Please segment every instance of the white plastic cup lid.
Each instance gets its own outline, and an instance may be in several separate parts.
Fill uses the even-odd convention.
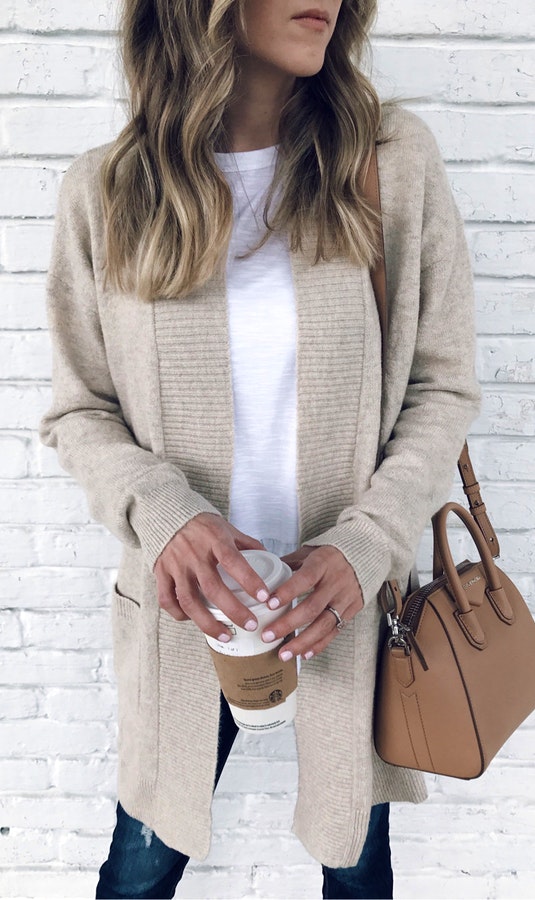
[[[240,551],[249,564],[265,583],[268,590],[272,592],[290,576],[291,572],[284,562],[275,554],[265,551],[252,549]],[[258,600],[248,595],[241,585],[218,564],[217,570],[223,582],[248,609],[258,605]],[[209,606],[214,608],[213,604],[207,601]],[[261,603],[262,608],[266,605]]]
[[[248,563],[264,582],[269,590],[273,589],[280,583],[280,579],[284,572],[284,565],[281,559],[271,552],[252,549],[243,551],[241,553]],[[243,587],[218,564],[217,570],[223,582],[231,591],[243,591]]]

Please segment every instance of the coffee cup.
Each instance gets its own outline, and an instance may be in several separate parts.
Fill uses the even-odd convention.
[[[288,607],[272,610],[265,604],[250,596],[219,564],[217,570],[222,580],[242,604],[248,608],[258,620],[258,627],[255,632],[249,632],[233,623],[226,614],[210,602],[206,601],[212,615],[227,626],[233,635],[228,643],[206,636],[221,687],[235,721],[239,728],[245,731],[258,733],[279,730],[293,721],[296,709],[297,671],[296,658],[283,663],[277,655],[284,638],[267,645],[262,640],[261,635],[265,628],[286,612]],[[259,550],[241,550],[243,556],[264,582],[270,593],[274,591],[289,578],[292,572],[289,566],[273,553]]]

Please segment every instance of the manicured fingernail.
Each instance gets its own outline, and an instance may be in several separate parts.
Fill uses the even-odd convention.
[[[258,591],[256,596],[259,602],[264,602],[267,600],[269,596],[269,592],[264,589],[262,589]]]
[[[293,654],[290,650],[285,650],[280,653],[280,659],[285,662],[288,661],[293,658]]]
[[[251,632],[256,630],[258,623],[253,619],[251,619],[246,622],[244,626],[245,630]]]
[[[229,642],[231,640],[231,636],[226,633],[223,633],[218,637],[218,641],[225,643]]]
[[[266,642],[271,642],[276,639],[275,638],[275,634],[271,631],[264,631],[262,635],[262,639]]]
[[[308,651],[304,654],[304,658],[307,660],[311,659],[314,655],[314,652],[312,651]]]
[[[276,597],[272,597],[268,602],[268,607],[273,610],[277,609],[281,605],[281,601]]]

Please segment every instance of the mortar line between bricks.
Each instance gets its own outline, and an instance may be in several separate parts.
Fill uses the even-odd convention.
[[[22,216],[0,216],[0,227],[3,226],[8,225],[20,227],[27,225],[33,226],[36,223],[40,225],[46,224],[53,225],[54,220],[54,216]],[[41,270],[27,270],[32,273],[36,273]],[[3,272],[8,272],[9,270],[4,269]]]
[[[23,29],[16,26],[9,26],[4,28],[0,28],[0,38],[7,36],[14,36],[17,38],[38,38],[47,40],[49,38],[79,37],[100,39],[110,37],[116,39],[119,33],[117,29],[106,28],[100,29],[71,29],[67,30],[57,29],[48,29],[44,30],[34,29]]]
[[[499,392],[502,396],[517,397],[531,388],[531,393],[533,396],[533,381],[519,382],[504,381],[506,382],[489,381],[482,379],[478,379],[479,386],[485,389],[491,389],[491,393]]]
[[[533,35],[528,32],[521,32],[510,35],[504,35],[498,31],[485,32],[481,31],[467,32],[462,34],[444,29],[437,33],[429,31],[419,30],[392,33],[387,31],[372,31],[371,36],[371,41],[388,43],[401,40],[410,44],[415,41],[424,42],[432,46],[436,44],[447,45],[454,43],[461,45],[471,43],[480,44],[495,43],[518,46],[529,46],[533,44]],[[15,24],[0,28],[0,40],[4,37],[13,37],[27,39],[48,40],[61,41],[65,39],[76,39],[83,40],[90,38],[98,41],[107,39],[117,40],[119,33],[118,28],[108,27],[100,29],[78,29],[74,28],[64,29],[30,29],[20,28]]]
[[[533,333],[520,334],[516,333],[508,332],[504,334],[502,333],[478,334],[481,343],[485,343],[488,339],[493,337],[497,340],[506,340],[509,345],[509,341],[513,344],[523,341],[527,341],[535,336]],[[534,347],[534,353],[535,351],[535,345]]]
[[[524,275],[520,276],[512,275],[509,279],[506,275],[502,274],[495,276],[491,274],[484,274],[486,275],[475,276],[474,281],[479,284],[479,278],[490,287],[490,283],[494,283],[496,285],[500,285],[504,287],[521,288],[523,287],[532,290],[535,280],[535,276]]]
[[[112,97],[108,95],[62,95],[28,94],[0,94],[0,108],[22,110],[43,106],[49,109],[65,110],[65,99],[70,109],[115,109],[128,106],[128,99],[120,96]],[[472,113],[480,111],[503,119],[508,115],[514,116],[525,115],[535,110],[535,101],[531,100],[513,102],[509,104],[505,102],[498,105],[494,102],[437,100],[430,97],[423,97],[419,99],[401,98],[402,104],[415,111],[420,110],[430,112],[446,112],[451,111]]]
[[[431,111],[440,112],[451,111],[472,113],[477,112],[480,106],[482,112],[496,116],[496,118],[504,118],[509,114],[513,117],[527,112],[530,105],[535,109],[535,101],[527,101],[520,111],[516,103],[511,105],[510,110],[506,103],[498,106],[493,104],[489,111],[488,105],[479,101],[467,102],[462,101],[453,104],[447,101],[439,103],[430,99],[422,98],[424,99],[405,102],[414,111],[421,110],[429,112]]]
[[[476,233],[481,230],[514,233],[526,232],[535,234],[535,221],[522,221],[516,222],[484,219],[480,220],[464,220],[465,228],[472,233]],[[15,216],[0,216],[0,228],[4,227],[44,226],[42,225],[53,226],[54,216],[33,217]],[[36,275],[41,274],[46,270],[34,269],[19,270],[21,274],[29,274]],[[1,274],[12,275],[18,274],[18,270],[3,268]],[[530,277],[526,275],[521,277]]]
[[[395,95],[403,106],[413,110],[428,110],[433,103],[433,111],[447,111],[452,112],[457,111],[470,113],[478,111],[492,114],[500,110],[510,110],[512,114],[516,112],[518,114],[533,111],[534,102],[532,98],[502,101],[492,100],[485,101],[479,100],[470,101],[463,98],[457,101],[450,97],[438,97],[421,95],[417,97],[405,96],[397,94]],[[381,93],[381,97],[383,101],[388,98]]]
[[[372,34],[371,38],[372,46],[379,46],[408,49],[437,49],[437,46],[447,48],[449,52],[456,47],[473,50],[481,48],[502,50],[505,43],[507,50],[530,50],[535,48],[535,41],[532,34],[521,38],[515,37],[509,39],[502,35],[494,36],[480,35],[446,35],[442,32],[436,35],[417,36],[418,43],[402,34],[383,36]]]
[[[476,221],[464,220],[464,227],[471,233],[476,233],[482,230],[489,231],[496,231],[512,233],[517,233],[526,232],[535,234],[535,223],[531,222],[500,222],[495,220],[491,221]],[[484,230],[481,226],[485,226]]]
[[[80,154],[74,154],[69,156],[61,155],[56,156],[49,154],[41,156],[37,154],[30,155],[23,153],[0,154],[0,166],[7,162],[13,163],[11,167],[18,167],[22,163],[28,163],[28,169],[35,165],[42,167],[48,163],[53,167],[60,170],[71,164]],[[6,169],[11,166],[5,166]]]
[[[65,155],[56,157],[39,156],[32,154],[24,154],[23,156],[11,154],[5,154],[0,157],[1,163],[5,169],[14,168],[32,168],[37,163],[41,169],[48,159],[50,159],[51,167],[57,171],[60,167],[62,162],[68,162],[74,157]]]
[[[532,219],[523,219],[514,222],[501,219],[469,219],[464,222],[466,228],[471,228],[475,232],[483,230],[488,231],[490,226],[490,230],[513,232],[515,231],[522,232],[529,232],[535,229],[535,217]]]
[[[24,273],[22,277],[16,277],[10,273],[4,271],[0,273],[0,287],[4,281],[4,283],[20,283],[37,284],[45,284],[45,279],[42,273]]]
[[[417,98],[400,96],[399,99],[402,104],[408,106],[430,103],[440,104],[441,110],[453,111],[458,107],[467,111],[475,108],[494,112],[497,109],[501,108],[527,112],[533,109],[534,102],[532,98],[525,99],[497,101],[490,99],[486,101],[477,100],[472,102],[462,99],[458,102],[450,97],[446,98],[429,96],[421,96]],[[32,93],[28,92],[22,93],[5,92],[2,96],[2,101],[11,101],[13,106],[22,100],[41,101],[48,106],[49,95],[42,93]],[[113,89],[86,95],[88,100],[101,99],[110,106],[127,102],[125,97],[113,95]],[[58,106],[67,106],[82,95],[54,93],[54,100],[59,101]],[[381,97],[383,101],[389,98],[381,93]],[[0,108],[4,105],[0,101]]]
[[[446,168],[448,172],[472,175],[476,173],[488,174],[512,174],[521,173],[535,176],[535,159],[531,161],[511,159],[476,159],[470,160],[452,157],[446,160]],[[68,156],[48,154],[7,154],[0,154],[0,168],[7,170],[18,168],[33,170],[47,168],[47,163],[53,172],[62,175],[63,169],[73,161],[78,154],[73,154]],[[51,217],[42,216],[34,218],[42,219]],[[17,218],[15,215],[8,218]],[[483,220],[487,221],[498,221],[496,220]]]
[[[18,107],[18,102],[22,99],[35,101],[40,100],[42,104],[48,106],[49,95],[45,93],[37,93],[25,92],[18,93],[6,91],[1,95],[0,109],[7,105],[5,101],[12,101],[12,105]],[[93,93],[89,92],[86,96],[87,100],[98,100],[99,98],[103,100],[103,105],[113,107],[117,104],[125,102],[124,98],[114,95],[114,88]],[[59,101],[58,108],[61,107],[69,106],[71,100],[77,99],[80,95],[63,94],[59,92],[55,92],[53,96],[56,101]]]
[[[535,287],[535,276],[514,276],[506,280],[503,276],[494,277],[490,275],[476,275],[474,279],[475,283],[479,286],[494,286],[502,281],[503,281],[504,285],[522,288],[524,287],[531,290]]]
[[[0,46],[16,46],[23,44],[30,46],[35,45],[59,46],[63,47],[67,45],[79,47],[86,47],[92,50],[96,50],[112,48],[118,44],[117,32],[106,32],[74,31],[64,32],[12,31],[0,30]]]
[[[4,94],[0,95],[0,108],[22,110],[32,109],[42,106],[52,110],[65,110],[65,98],[58,93],[51,96],[42,94]],[[128,102],[126,98],[97,95],[73,95],[68,95],[69,107],[76,109],[97,109],[101,110],[114,109],[120,106],[127,106]],[[35,104],[35,99],[41,102]]]
[[[535,158],[533,161],[517,160],[468,160],[451,158],[446,161],[446,170],[452,173],[461,173],[470,174],[481,173],[486,175],[499,174],[511,174],[516,173],[535,174]]]
[[[383,32],[372,32],[370,36],[372,47],[379,46],[409,49],[432,49],[443,48],[448,51],[456,48],[463,49],[501,49],[505,46],[509,50],[531,50],[535,45],[533,35],[529,33],[506,36],[498,32],[489,34],[484,32],[464,34],[443,31],[439,33],[413,32],[391,34]],[[74,46],[87,46],[92,49],[106,49],[119,43],[120,37],[118,29],[102,30],[30,30],[15,29],[0,29],[0,46],[23,43],[39,45],[43,43],[62,46],[66,43],[70,43]]]

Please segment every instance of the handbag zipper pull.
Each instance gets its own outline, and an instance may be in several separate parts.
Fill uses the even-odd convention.
[[[391,633],[388,643],[388,647],[391,648],[394,646],[399,648],[403,648],[407,656],[410,652],[410,648],[406,640],[405,635],[408,630],[395,614],[387,613],[387,620]]]
[[[428,666],[426,662],[425,658],[417,642],[414,634],[412,631],[408,630],[409,641],[411,648],[415,650],[416,653],[424,671],[428,671]]]
[[[391,631],[391,635],[388,641],[388,648],[396,647],[404,650],[406,656],[410,655],[412,648],[415,651],[424,671],[428,671],[428,666],[414,634],[410,627],[401,622],[397,616],[387,613],[387,619],[388,625]]]

